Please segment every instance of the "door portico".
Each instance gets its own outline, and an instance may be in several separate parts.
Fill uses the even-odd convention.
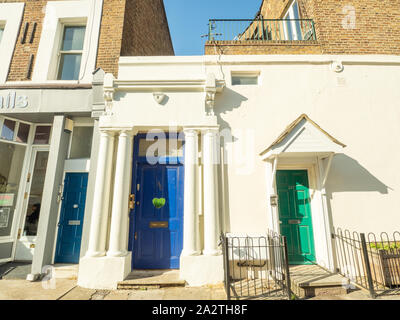
[[[314,240],[315,250],[315,263],[333,271],[335,267],[331,237],[331,220],[326,197],[325,185],[329,172],[332,159],[336,153],[340,151],[345,145],[338,141],[321,128],[306,115],[302,115],[291,123],[272,145],[260,154],[261,158],[265,161],[268,185],[268,215],[270,228],[281,233],[280,216],[279,218],[280,206],[280,201],[278,192],[277,177],[278,170],[302,170],[307,172],[309,187],[309,202],[311,214],[312,228],[312,235]]]
[[[102,128],[101,133],[97,171],[97,181],[93,204],[93,208],[88,250],[86,254],[81,260],[81,273],[86,279],[82,284],[86,286],[92,286],[89,282],[96,281],[88,279],[89,265],[98,264],[107,265],[112,259],[121,271],[107,278],[107,283],[122,281],[133,268],[147,269],[180,267],[181,273],[193,265],[185,257],[200,257],[213,256],[222,259],[218,244],[219,230],[217,172],[217,145],[218,127],[205,127],[195,128],[181,128],[184,138],[184,153],[174,168],[168,164],[168,157],[159,157],[158,168],[152,166],[142,167],[133,159],[134,148],[140,149],[140,140],[133,137],[146,137],[146,133],[140,133],[133,128]],[[148,189],[144,195],[133,190],[143,188],[152,174],[162,187],[162,181],[156,179],[157,174],[154,170],[170,175],[173,170],[177,172],[175,188],[182,188],[177,197],[181,197],[183,201],[173,208],[177,214],[177,237],[175,242],[171,238],[160,241],[158,245],[148,247],[149,239],[144,244],[143,231],[151,229],[160,231],[160,239],[162,231],[154,222],[161,222],[172,227],[172,219],[155,219],[147,221],[138,218],[146,209],[142,200],[154,207],[153,199],[165,199],[165,209],[171,209],[169,196],[162,195],[153,198]],[[144,249],[165,251],[158,261],[156,254],[148,261],[139,252]],[[204,234],[200,234],[199,214],[204,214]],[[204,186],[204,200],[200,198],[198,190]],[[204,247],[201,247],[200,237],[204,238]],[[127,213],[133,208],[130,221]],[[165,184],[170,188],[169,177]],[[157,214],[162,213],[162,209],[157,209]],[[202,155],[200,163],[199,159],[200,149]],[[161,250],[162,244],[168,247]],[[144,157],[142,161],[152,160]],[[113,190],[109,187],[112,180]],[[106,196],[111,192],[112,198]],[[108,221],[109,212],[112,217]],[[199,208],[205,208],[200,213]],[[169,229],[169,235],[174,230]],[[170,256],[165,256],[167,250]],[[170,217],[175,213],[169,212]],[[127,176],[126,172],[133,172]]]

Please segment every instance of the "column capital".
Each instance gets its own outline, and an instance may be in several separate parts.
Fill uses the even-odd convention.
[[[202,128],[202,134],[218,134],[219,132],[219,127],[209,127],[205,128]]]
[[[129,129],[121,129],[119,132],[119,136],[123,136],[132,137],[134,136],[134,133],[131,128]]]
[[[105,128],[100,128],[99,130],[101,135],[104,136],[110,137],[114,137],[116,134],[116,132],[112,130]]]
[[[199,132],[200,131],[196,128],[183,128],[183,131],[185,135],[185,137],[188,136],[197,136]]]

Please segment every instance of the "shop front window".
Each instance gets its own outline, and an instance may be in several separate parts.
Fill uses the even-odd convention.
[[[26,147],[21,145],[12,144],[0,141],[0,237],[10,236],[15,208],[23,164],[25,156]]]
[[[28,206],[25,221],[24,231],[23,236],[36,236],[39,221],[41,204],[42,201],[43,189],[46,172],[49,151],[37,151],[34,164],[32,175],[29,179],[31,179],[30,192],[29,191]]]
[[[13,141],[14,137],[15,128],[16,126],[16,122],[8,119],[5,119],[3,125],[1,133],[1,138],[6,140]]]
[[[51,128],[51,126],[37,126],[36,129],[35,133],[34,140],[33,144],[44,145],[49,144]]]
[[[19,123],[18,133],[16,139],[17,142],[23,143],[27,143],[30,129],[30,125],[23,123]]]

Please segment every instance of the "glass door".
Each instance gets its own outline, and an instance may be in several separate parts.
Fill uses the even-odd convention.
[[[17,223],[16,207],[21,177],[25,156],[26,146],[0,141],[0,263],[11,260],[12,252],[14,242],[12,238],[12,232],[14,223]]]
[[[49,151],[46,147],[37,148],[33,147],[31,161],[27,179],[26,190],[24,198],[23,216],[23,220],[21,228],[22,232],[21,237],[17,242],[17,246],[15,260],[32,260],[37,236],[41,205],[42,200],[44,183],[48,159]]]

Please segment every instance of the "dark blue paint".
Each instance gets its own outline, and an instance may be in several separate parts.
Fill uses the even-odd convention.
[[[140,134],[135,140],[132,192],[135,193],[136,204],[139,202],[131,212],[129,242],[129,250],[133,250],[132,269],[178,269],[180,257],[183,245],[183,202],[184,168],[180,158],[159,158],[158,163],[153,165],[148,163],[145,157],[138,157],[138,151],[139,139],[144,137]],[[165,206],[159,209],[155,208],[152,202],[153,198],[166,198]],[[160,222],[168,222],[168,228],[150,228],[150,223],[155,221]],[[140,184],[140,191],[136,189],[137,184]],[[135,231],[137,234],[137,241],[134,237]]]
[[[55,260],[56,263],[78,263],[79,261],[81,243],[83,220],[85,208],[87,186],[88,180],[88,173],[67,173],[64,182],[64,189],[59,224]],[[80,225],[70,225],[69,220],[80,221]],[[74,208],[74,205],[78,205],[78,208]]]

